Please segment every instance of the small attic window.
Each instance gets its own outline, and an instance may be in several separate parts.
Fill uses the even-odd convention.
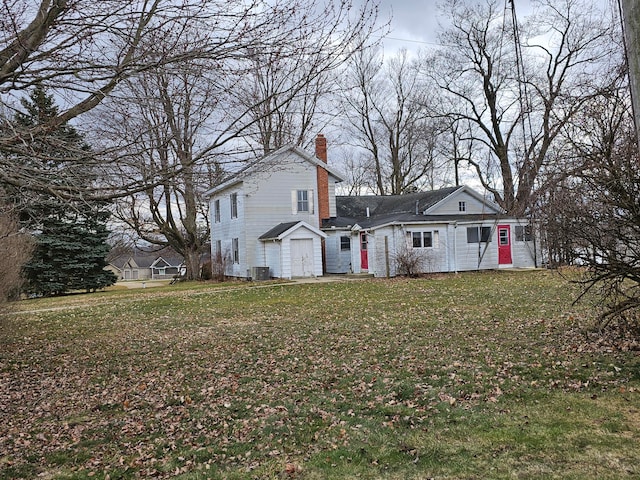
[[[459,211],[462,212],[466,212],[466,202],[464,201],[459,201]]]

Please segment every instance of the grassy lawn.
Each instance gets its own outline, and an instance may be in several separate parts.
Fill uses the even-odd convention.
[[[533,479],[640,478],[640,355],[586,342],[581,327],[591,319],[588,307],[571,305],[577,289],[552,271],[472,273],[411,280],[403,279],[304,284],[183,285],[26,301],[16,306],[18,311],[0,318],[0,478],[99,479],[154,477],[248,479],[252,478],[351,479]]]

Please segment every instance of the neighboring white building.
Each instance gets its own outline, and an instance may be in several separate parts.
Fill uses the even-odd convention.
[[[329,235],[326,241],[327,273],[368,272],[380,277],[402,274],[398,259],[404,257],[413,260],[421,273],[507,268],[535,267],[540,254],[527,219],[518,219],[505,216],[499,207],[469,187],[461,186],[432,191],[390,196],[337,197],[337,216],[324,222],[323,231]]]
[[[470,270],[536,266],[539,254],[531,228],[526,219],[506,217],[498,206],[466,186],[394,196],[335,196],[335,185],[344,178],[327,165],[326,138],[318,135],[315,156],[296,146],[284,147],[257,161],[206,193],[210,200],[212,259],[223,258],[227,275],[248,278],[284,278],[318,276],[326,273],[371,273],[378,277],[401,275],[398,260],[401,256],[415,258],[420,272],[452,272]]]

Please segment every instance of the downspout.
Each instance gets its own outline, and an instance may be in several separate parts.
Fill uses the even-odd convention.
[[[457,221],[453,223],[454,228],[453,239],[453,251],[454,273],[458,273],[457,264],[457,225],[458,227]]]
[[[534,231],[533,224],[532,227],[533,242],[534,250],[534,267],[538,269],[538,265],[537,246],[537,240],[536,242],[537,234],[537,227]]]

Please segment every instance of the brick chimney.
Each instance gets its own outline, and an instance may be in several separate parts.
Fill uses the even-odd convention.
[[[317,166],[317,180],[318,202],[319,225],[322,226],[322,220],[330,218],[329,197],[329,192],[328,173],[326,169],[320,166]],[[315,143],[315,153],[317,158],[326,164],[327,162],[327,141],[323,134],[318,134]]]

